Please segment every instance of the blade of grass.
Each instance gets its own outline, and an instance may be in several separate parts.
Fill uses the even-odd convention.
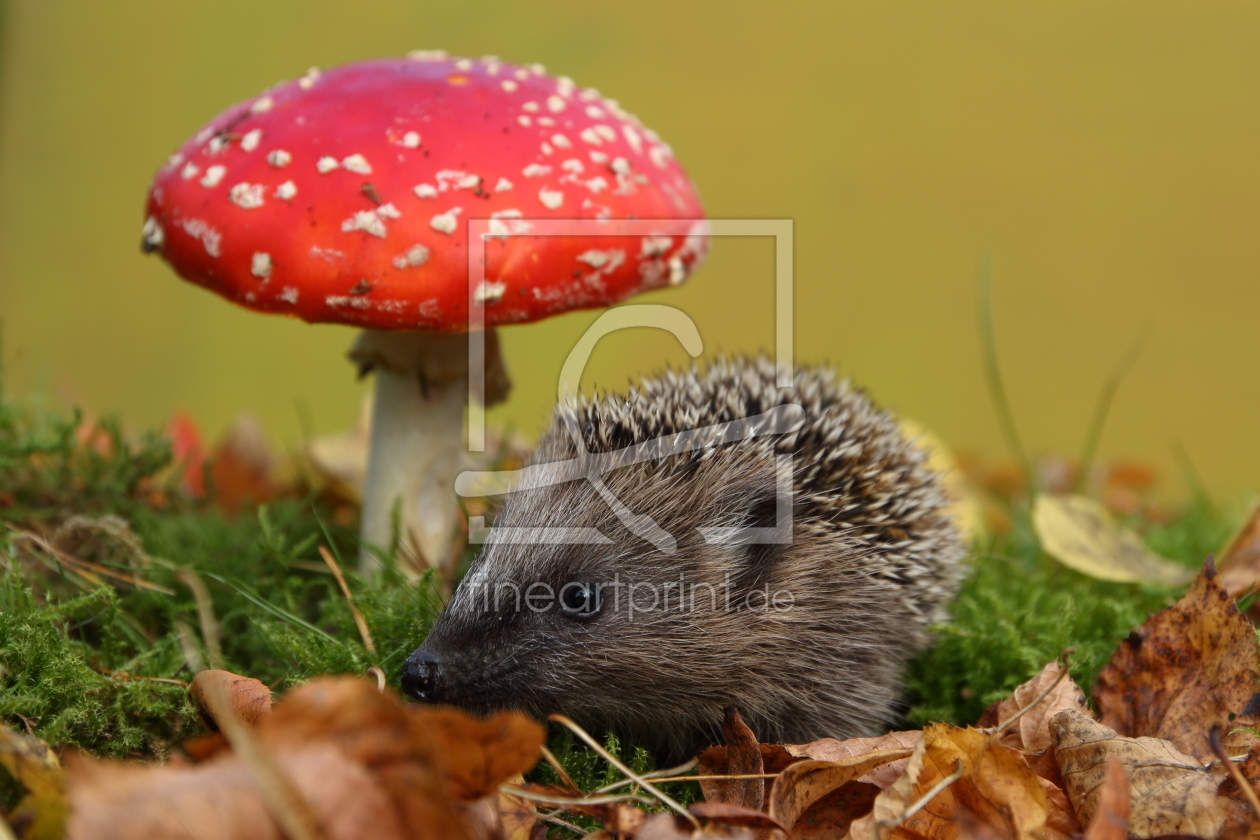
[[[336,644],[342,644],[342,642],[324,631],[300,618],[278,607],[259,596],[247,587],[240,583],[213,573],[206,573],[207,576],[229,587],[248,600],[272,615],[310,632],[321,636]]]
[[[981,259],[978,276],[978,323],[983,361],[987,384],[1001,430],[1011,455],[1016,461],[1029,496],[1033,491],[1033,477],[1030,462],[1021,442],[1000,372],[993,320],[992,305],[992,275],[990,258],[986,256]]]
[[[1145,344],[1146,336],[1142,335],[1134,342],[1104,382],[1098,398],[1084,442],[1079,462],[1080,470],[1076,483],[1076,491],[1080,492],[1084,488],[1093,465],[1106,421],[1119,386],[1139,356]]]

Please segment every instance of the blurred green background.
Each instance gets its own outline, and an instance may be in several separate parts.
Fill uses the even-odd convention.
[[[796,358],[836,364],[890,406],[926,424],[959,449],[999,454],[1001,442],[983,383],[973,312],[977,264],[984,253],[993,258],[998,343],[1015,414],[1030,449],[1077,451],[1102,380],[1140,335],[1146,347],[1119,394],[1101,450],[1172,466],[1173,443],[1182,444],[1211,493],[1234,494],[1260,485],[1260,448],[1255,443],[1260,353],[1260,6],[1252,2],[843,2],[404,2],[400,0],[218,0],[212,4],[163,0],[7,0],[0,58],[0,308],[8,389],[122,414],[132,429],[158,424],[176,407],[190,411],[212,435],[244,409],[260,415],[278,445],[351,424],[362,392],[343,356],[352,331],[251,314],[184,283],[138,248],[147,179],[177,145],[225,106],[307,68],[428,47],[544,65],[618,99],[671,142],[715,217],[784,217],[796,220]],[[686,287],[652,296],[685,309],[699,324],[708,352],[773,347],[772,249],[768,240],[721,240],[705,268]],[[581,313],[504,331],[516,388],[509,405],[491,416],[533,434],[554,398],[556,375],[566,351],[595,316]],[[619,387],[628,375],[685,359],[671,339],[647,332],[616,335],[602,342],[587,380]]]

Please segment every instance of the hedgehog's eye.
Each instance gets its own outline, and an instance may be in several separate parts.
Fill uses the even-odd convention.
[[[602,606],[602,600],[598,585],[593,583],[585,583],[569,582],[563,587],[560,593],[559,603],[561,612],[567,616],[574,618],[585,619],[594,617],[600,610]]]

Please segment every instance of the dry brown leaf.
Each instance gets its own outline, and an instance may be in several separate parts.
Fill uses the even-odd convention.
[[[712,775],[759,775],[765,773],[760,744],[756,737],[742,720],[734,707],[728,707],[725,711],[725,718],[723,726],[726,741],[725,762],[720,772]],[[707,779],[699,783],[706,803],[723,803],[758,810],[763,807],[765,795],[765,779],[727,780]],[[702,769],[702,775],[711,775]]]
[[[514,775],[528,771],[538,762],[545,739],[545,729],[531,718],[516,712],[503,712],[484,719],[475,718],[456,710],[420,707],[409,710],[426,726],[443,761],[444,767],[453,795],[462,800],[476,799],[496,791],[501,784]]]
[[[1129,774],[1131,812],[1128,833],[1135,838],[1149,838],[1167,834],[1187,834],[1211,838],[1218,834],[1227,816],[1226,801],[1216,795],[1219,778],[1212,776],[1202,763],[1180,751],[1169,741],[1150,737],[1128,738],[1074,710],[1065,710],[1052,719],[1050,726],[1068,795],[1082,824],[1092,824],[1100,811],[1109,757],[1117,758]]]
[[[1118,525],[1105,508],[1095,500],[1082,495],[1039,495],[1034,505],[1033,520],[1035,531],[1046,552],[1068,567],[1100,580],[1133,583],[1154,581],[1170,585],[1180,585],[1191,577],[1184,567],[1149,551],[1136,534]]]
[[[852,757],[892,749],[914,749],[922,739],[922,730],[892,732],[877,737],[845,739],[824,738],[804,745],[788,745],[784,748],[793,756],[818,760],[839,762]],[[906,758],[876,768],[858,781],[872,783],[883,790],[889,787],[901,776],[907,762]]]
[[[936,724],[925,728],[923,741],[915,750],[901,779],[878,796],[870,814],[854,822],[849,831],[852,838],[871,838],[881,826],[897,826],[894,833],[883,829],[878,836],[920,840],[955,840],[962,835],[958,818],[962,809],[970,810],[981,824],[993,827],[1004,840],[1031,840],[1039,836],[1046,822],[1047,802],[1039,780],[1019,755],[986,733],[975,729]],[[960,765],[962,776],[935,795],[915,813],[907,818],[907,810],[916,804],[937,785],[951,776]]]
[[[289,692],[254,729],[257,743],[309,807],[329,838],[470,838],[498,832],[503,824],[496,809],[498,784],[536,763],[542,738],[542,726],[519,715],[502,715],[483,721],[451,711],[410,709],[390,692],[379,692],[374,682],[357,678],[320,678]],[[108,762],[80,761],[72,781],[73,838],[243,838],[279,837],[279,832],[268,814],[252,769],[235,752],[225,751],[199,767],[143,768]]]
[[[1007,746],[1027,752],[1042,751],[1052,746],[1047,721],[1060,711],[1070,708],[1089,714],[1088,706],[1083,692],[1068,675],[1063,675],[1063,670],[1058,661],[1051,661],[1035,676],[1015,689],[1011,697],[991,705],[978,722],[978,728],[990,728],[1012,719],[1021,710],[1025,708],[1062,677],[1061,681],[1042,699],[1001,735],[1001,742]]]
[[[235,756],[229,756],[192,768],[148,767],[81,759],[69,763],[71,814],[69,840],[282,840],[282,834],[267,811],[251,774]],[[457,824],[417,827],[426,833],[407,834],[387,798],[363,766],[347,761],[334,746],[323,744],[274,754],[279,767],[301,793],[330,840],[405,840],[412,837],[438,838],[466,836]],[[449,835],[438,833],[438,829],[456,832]]]
[[[244,725],[252,727],[271,713],[272,697],[271,690],[258,680],[222,670],[208,670],[197,673],[189,686],[190,695],[202,712],[203,718],[216,732],[220,727],[206,701],[206,694],[209,683],[221,684],[225,688],[235,715]]]
[[[1221,583],[1234,599],[1239,598],[1260,582],[1260,505],[1256,505],[1245,523],[1231,539],[1220,555],[1219,567]]]
[[[880,788],[867,782],[855,781],[842,786],[816,801],[798,817],[790,835],[793,840],[843,840],[847,835],[852,822],[871,812],[875,798],[880,794]]]
[[[700,828],[696,829],[683,817],[669,813],[660,813],[648,817],[640,829],[633,835],[636,840],[700,840],[704,838],[724,838],[728,840],[754,840],[758,835],[758,831],[746,826],[731,825],[715,822],[702,823]]]
[[[806,760],[791,765],[776,778],[769,797],[769,815],[790,832],[799,817],[819,799],[867,774],[873,769],[889,762],[909,757],[911,750],[898,749],[860,755],[837,762]]]
[[[1209,558],[1188,592],[1175,605],[1156,614],[1124,640],[1098,678],[1093,695],[1104,724],[1122,735],[1158,737],[1172,741],[1180,750],[1205,761],[1213,756],[1207,737],[1214,724],[1225,728],[1224,745],[1233,754],[1244,754],[1257,741],[1254,735],[1237,727],[1260,727],[1260,702],[1255,631],[1249,621],[1239,614]]]
[[[1038,780],[1045,794],[1047,803],[1047,812],[1046,823],[1042,833],[1043,840],[1063,840],[1081,835],[1081,825],[1077,818],[1065,791],[1061,788],[1061,779],[1056,767],[1055,776],[1060,779],[1057,783],[1039,775]]]
[[[501,792],[497,796],[497,810],[504,840],[531,840],[535,827],[539,825],[536,803],[507,793]]]
[[[66,785],[61,765],[57,757],[44,741],[35,736],[17,732],[0,722],[0,766],[7,770],[10,777],[27,792],[8,815],[0,814],[0,826],[8,816],[8,822],[24,840],[59,840],[64,836],[67,816]]]
[[[1098,809],[1085,835],[1085,840],[1127,840],[1130,811],[1130,797],[1128,777],[1124,765],[1115,756],[1108,758],[1099,797]]]

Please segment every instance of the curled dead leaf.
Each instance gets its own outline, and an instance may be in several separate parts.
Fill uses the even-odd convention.
[[[1219,781],[1202,762],[1182,752],[1170,741],[1150,737],[1128,738],[1074,710],[1065,710],[1051,719],[1050,728],[1069,798],[1082,824],[1092,824],[1101,810],[1109,758],[1114,758],[1123,765],[1129,777],[1130,793],[1129,835],[1135,838],[1150,838],[1168,834],[1185,834],[1211,838],[1219,833],[1227,817],[1226,801],[1216,794]]]
[[[1100,580],[1130,583],[1157,582],[1172,586],[1183,584],[1192,576],[1184,567],[1148,550],[1136,534],[1116,524],[1108,511],[1096,501],[1083,495],[1039,495],[1034,505],[1033,522],[1038,538],[1047,553],[1068,567]]]
[[[1085,840],[1128,840],[1128,823],[1130,812],[1130,797],[1128,776],[1123,765],[1119,759],[1113,756],[1108,758],[1099,797],[1098,808],[1085,835]]]
[[[1223,742],[1233,755],[1246,753],[1258,740],[1247,728],[1260,726],[1260,667],[1257,662],[1255,631],[1249,621],[1239,614],[1209,558],[1188,592],[1175,605],[1156,614],[1124,640],[1099,675],[1093,694],[1105,725],[1125,736],[1150,736],[1171,740],[1180,750],[1204,761],[1213,755],[1207,737],[1214,725],[1228,730]]]
[[[734,707],[726,707],[723,726],[726,742],[726,762],[719,775],[759,775],[765,773],[765,769],[760,745],[756,737],[742,720]],[[733,805],[760,811],[764,803],[766,783],[765,779],[707,779],[700,782],[701,789],[706,802]]]
[[[980,823],[993,827],[1006,840],[1033,840],[1041,835],[1047,816],[1046,796],[1037,777],[1020,756],[981,730],[937,724],[925,728],[923,740],[909,759],[904,775],[877,797],[870,815],[854,822],[850,830],[851,837],[891,836],[919,840],[955,840],[961,836],[958,817],[963,809],[969,810]],[[942,784],[960,770],[959,778],[942,789]]]
[[[1065,672],[1059,661],[1051,661],[1035,676],[1015,689],[1011,697],[993,704],[985,713],[978,724],[979,728],[991,728],[1009,721],[1045,692],[1050,691],[1011,726],[999,733],[1002,743],[1012,748],[1028,752],[1040,751],[1052,746],[1047,722],[1058,712],[1070,708],[1089,714],[1084,693]]]
[[[804,745],[788,745],[784,747],[790,755],[817,760],[839,762],[853,757],[886,750],[899,749],[913,750],[922,739],[922,730],[892,732],[876,737],[845,739],[824,738]],[[890,787],[903,772],[908,758],[877,767],[859,780],[873,784],[882,789]]]
[[[211,708],[208,695],[209,685],[214,683],[225,688],[229,700],[231,713],[246,726],[253,726],[271,713],[272,697],[270,689],[258,680],[222,670],[208,670],[197,673],[189,687],[190,696],[198,705],[208,726],[215,731],[222,727],[217,717],[223,711]]]
[[[806,760],[791,765],[776,778],[770,794],[768,811],[771,817],[786,829],[791,830],[798,818],[818,800],[865,775],[875,768],[893,761],[910,757],[912,750],[898,749],[865,754],[837,762]]]
[[[0,828],[8,817],[8,825],[18,830],[23,840],[58,840],[64,835],[67,816],[66,785],[62,767],[55,753],[38,737],[18,732],[0,722],[0,765],[26,793],[9,814],[0,814]]]

